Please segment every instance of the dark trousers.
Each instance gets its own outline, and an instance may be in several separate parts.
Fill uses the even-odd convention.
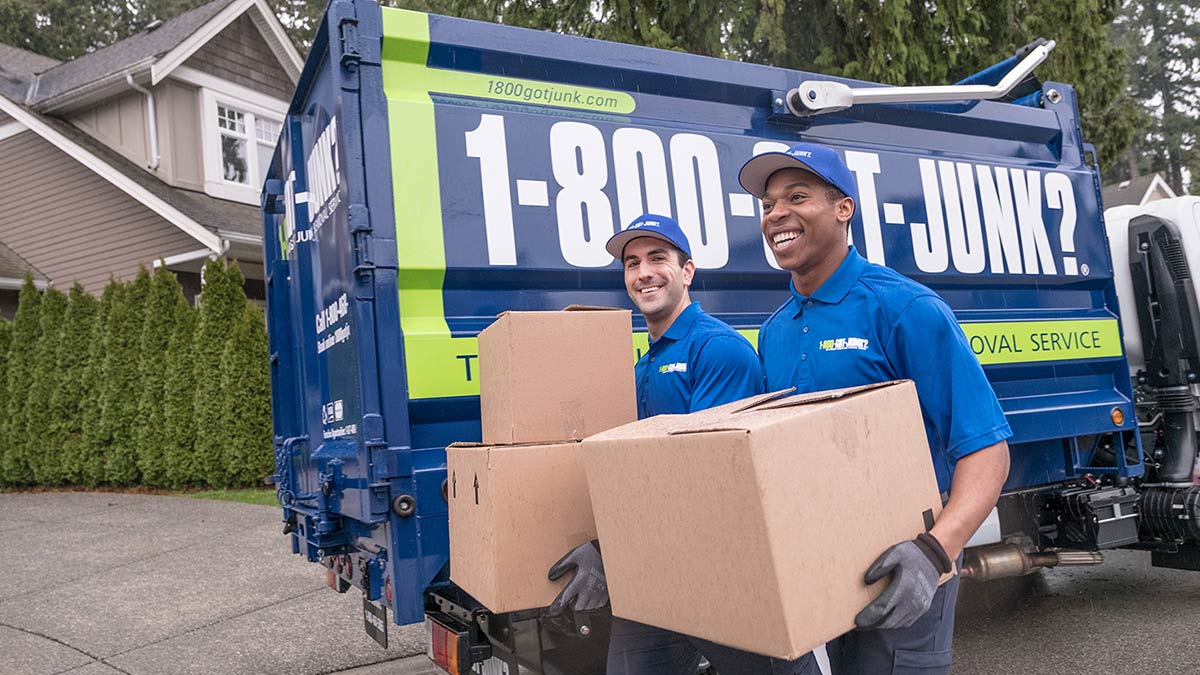
[[[909,628],[888,630],[854,630],[826,644],[833,675],[949,675],[952,661],[952,646],[955,610],[960,578],[956,576],[939,588],[934,597],[930,609]],[[962,562],[960,557],[958,563],[960,570]]]
[[[815,656],[809,653],[794,661],[775,659],[738,650],[666,630],[614,617],[608,656],[607,675],[694,675],[703,657],[708,659],[720,675],[821,675]]]

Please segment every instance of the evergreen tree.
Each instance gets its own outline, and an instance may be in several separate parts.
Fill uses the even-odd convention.
[[[206,0],[0,0],[0,42],[60,60],[69,60],[104,47],[141,31],[154,20],[167,20],[186,10],[206,4]]]
[[[101,421],[102,435],[108,442],[105,466],[105,481],[115,485],[131,485],[138,482],[136,431],[139,422],[137,417],[142,385],[139,352],[146,304],[151,285],[150,275],[143,266],[121,297],[110,309],[105,337],[105,356],[101,394]]]
[[[847,0],[784,2],[764,0],[756,17],[739,28],[748,58],[771,65],[899,85],[950,84],[1005,59],[1038,36],[1056,40],[1057,45],[1047,61],[1035,72],[1040,79],[1064,82],[1076,87],[1085,138],[1096,145],[1102,157],[1123,153],[1137,124],[1137,111],[1123,95],[1125,76],[1122,65],[1128,57],[1110,33],[1119,0],[966,0],[931,2],[912,0]]]
[[[1175,0],[1129,2],[1115,27],[1122,43],[1131,54],[1129,69],[1129,102],[1142,107],[1143,124],[1132,151],[1114,165],[1108,175],[1111,181],[1121,180],[1152,172],[1162,172],[1164,178],[1178,195],[1189,189],[1184,174],[1195,174],[1200,168],[1200,147],[1197,142],[1197,128],[1200,124],[1200,70],[1195,66],[1200,60],[1200,18],[1195,3]]]
[[[68,303],[67,295],[57,290],[49,289],[42,295],[40,313],[40,337],[35,348],[31,384],[23,412],[28,439],[25,452],[35,482],[44,485],[60,484],[65,481],[62,458],[62,447],[56,442],[54,430],[57,421],[51,415],[51,402],[59,381],[60,373],[57,361]]]
[[[83,437],[80,443],[77,463],[79,480],[84,486],[93,487],[104,481],[106,455],[111,440],[104,422],[103,407],[107,365],[109,354],[107,337],[111,331],[112,316],[115,307],[123,302],[127,289],[125,285],[112,278],[106,286],[102,294],[91,336],[81,404]]]
[[[144,484],[154,486],[166,486],[166,461],[165,450],[168,445],[165,402],[166,398],[167,358],[171,339],[181,315],[190,310],[183,295],[182,289],[174,274],[162,266],[155,271],[147,301],[139,349],[141,359],[139,369],[143,389],[138,407],[137,442],[137,462]]]
[[[83,416],[88,396],[87,390],[89,362],[100,303],[77,283],[70,290],[57,357],[59,380],[52,396],[47,417],[51,426],[49,443],[61,449],[61,478],[66,483],[79,483],[82,479],[82,463],[85,456],[83,437]]]
[[[247,301],[242,286],[243,278],[236,264],[225,265],[222,261],[209,261],[204,268],[205,281],[201,294],[200,314],[194,349],[196,364],[196,439],[195,452],[206,482],[212,486],[224,487],[229,485],[232,478],[229,467],[224,464],[226,430],[222,428],[221,359],[235,322],[242,313]]]
[[[196,367],[194,353],[194,337],[200,312],[186,305],[179,312],[167,351],[165,384],[164,388],[165,470],[164,480],[168,486],[178,488],[202,483],[202,474],[195,455]]]
[[[230,482],[236,485],[261,486],[264,477],[271,475],[274,469],[273,438],[271,422],[270,387],[267,340],[263,314],[257,306],[247,303],[235,324],[222,356],[221,371],[222,396],[221,427],[224,435],[225,465],[234,473]]]
[[[0,411],[7,410],[7,396],[9,359],[10,349],[14,331],[13,322],[0,318]],[[3,459],[5,455],[7,445],[3,437],[4,425],[0,423],[0,486],[7,485],[7,480],[3,471]]]
[[[4,447],[0,453],[0,483],[15,485],[30,484],[34,479],[28,462],[27,449],[30,441],[24,412],[25,404],[33,381],[33,365],[40,332],[40,295],[31,276],[27,275],[19,293],[18,308],[15,316],[8,365],[8,378],[6,414],[2,442]]]

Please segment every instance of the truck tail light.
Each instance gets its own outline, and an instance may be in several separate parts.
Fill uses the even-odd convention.
[[[469,645],[469,632],[455,630],[426,614],[425,622],[427,641],[427,656],[443,670],[451,675],[466,675],[470,672],[471,664]]]

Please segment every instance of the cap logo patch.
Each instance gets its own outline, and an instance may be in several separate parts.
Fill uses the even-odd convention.
[[[789,153],[789,154],[795,157],[796,156],[810,158],[812,155],[811,151],[799,150]]]

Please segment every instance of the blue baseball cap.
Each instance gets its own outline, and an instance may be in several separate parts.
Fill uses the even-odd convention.
[[[812,173],[853,199],[857,206],[858,200],[856,183],[850,171],[838,153],[830,148],[810,143],[799,143],[789,148],[786,152],[768,152],[755,156],[745,163],[739,173],[739,182],[746,191],[760,199],[764,196],[769,178],[778,170],[789,168],[798,168]]]
[[[622,259],[624,249],[628,242],[638,237],[652,237],[666,241],[682,251],[690,260],[691,256],[689,241],[676,220],[666,216],[650,214],[644,214],[629,224],[627,228],[611,237],[606,244],[607,251],[618,261]]]

